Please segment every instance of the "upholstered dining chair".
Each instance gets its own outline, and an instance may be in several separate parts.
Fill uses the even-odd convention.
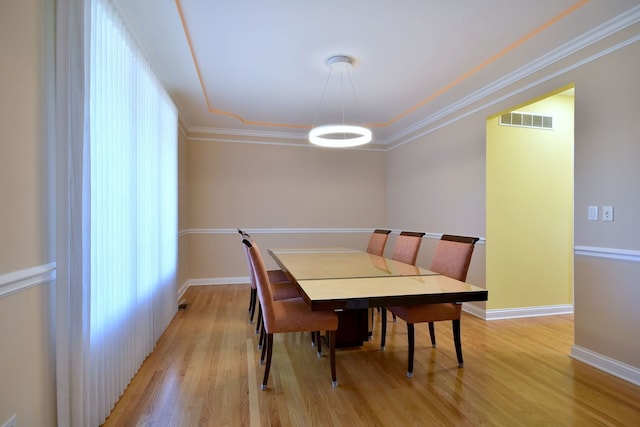
[[[394,260],[402,262],[406,264],[415,265],[423,237],[426,233],[422,232],[402,231],[396,240],[391,257]],[[383,309],[383,319],[386,325],[386,313]],[[393,315],[393,321],[396,321],[396,315],[392,313]],[[386,328],[385,324],[382,328]]]
[[[265,265],[258,246],[255,242],[245,239],[242,241],[247,248],[256,278],[258,298],[262,307],[263,324],[266,334],[266,340],[261,357],[261,365],[263,362],[266,349],[266,357],[265,370],[261,389],[266,390],[270,370],[273,348],[273,333],[308,332],[317,333],[319,357],[321,354],[319,344],[320,340],[319,331],[326,331],[329,343],[331,374],[333,386],[337,386],[335,359],[335,353],[336,333],[338,325],[338,315],[332,311],[311,311],[307,305],[301,297],[281,300],[275,300]]]
[[[426,233],[420,232],[402,231],[396,240],[391,257],[394,260],[408,264],[415,265],[423,237]]]
[[[391,230],[375,229],[372,233],[369,240],[366,252],[374,255],[383,256],[386,244]]]
[[[276,270],[267,270],[268,277],[273,288],[273,293],[276,300],[300,297],[297,285],[293,283],[283,270],[278,269]],[[247,249],[244,243],[242,246],[245,252],[249,273],[250,283],[251,287],[249,305],[248,311],[250,316],[250,322],[253,322],[257,300],[257,288],[255,278]],[[252,241],[251,236],[239,228],[238,231],[242,240],[246,239]],[[259,312],[256,327],[256,333],[260,330],[261,317]]]
[[[425,304],[409,306],[399,306],[385,307],[394,314],[407,322],[408,340],[408,365],[407,376],[412,377],[413,373],[414,351],[414,324],[428,322],[432,347],[436,346],[434,326],[435,321],[451,320],[455,347],[459,367],[463,367],[463,362],[460,331],[461,303],[442,303],[438,304]],[[466,278],[475,244],[479,239],[474,237],[443,235],[437,246],[432,259],[430,270],[464,282]],[[385,348],[386,330],[386,313],[383,309],[382,317],[381,348]]]

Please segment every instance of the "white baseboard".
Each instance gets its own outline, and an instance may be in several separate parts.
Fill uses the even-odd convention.
[[[524,307],[509,309],[502,309],[486,310],[484,319],[489,321],[494,320],[520,318],[545,316],[565,314],[572,314],[574,311],[572,303],[565,305],[542,306],[532,307]]]
[[[575,359],[601,370],[631,383],[640,387],[640,369],[592,351],[577,345],[573,345],[571,351],[570,356]]]
[[[179,288],[178,293],[178,300],[180,300],[186,291],[190,286],[209,286],[214,285],[245,284],[249,284],[249,276],[239,277],[214,278],[196,279],[189,279]]]

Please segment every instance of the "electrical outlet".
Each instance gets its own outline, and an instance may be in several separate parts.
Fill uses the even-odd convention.
[[[17,427],[17,417],[15,413],[13,416],[2,425],[2,427]]]
[[[602,209],[602,220],[605,221],[613,221],[613,206],[603,206]]]

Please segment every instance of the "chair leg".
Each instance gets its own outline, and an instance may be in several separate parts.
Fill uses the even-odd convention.
[[[266,390],[267,386],[272,356],[273,338],[273,334],[267,334],[267,337],[265,346],[267,350],[265,369],[263,380],[261,387],[261,390]]]
[[[260,331],[260,329],[262,321],[262,315],[261,304],[258,302],[257,301],[258,307],[258,315],[256,323],[255,333],[258,334]]]
[[[336,337],[336,331],[327,331],[328,339],[329,337],[330,359],[331,370],[332,382],[332,386],[337,387],[338,385],[336,371],[335,357]]]
[[[317,354],[317,355],[319,359],[322,355],[321,336],[321,335],[320,331],[317,331],[313,332],[316,336]]]
[[[261,329],[259,344],[258,349],[261,349],[261,353],[260,364],[262,365],[264,364],[265,356],[265,352],[269,349],[265,348],[267,347],[267,340],[268,336],[264,327],[264,325]]]
[[[407,377],[411,378],[413,375],[414,353],[414,324],[410,323],[407,323],[408,341],[408,364]]]
[[[387,311],[385,307],[381,308],[381,350],[385,350],[386,336]]]
[[[254,318],[256,302],[257,290],[253,288],[251,288],[250,299],[249,311],[250,315],[250,323],[252,323]]]
[[[315,347],[316,345],[316,332],[314,331],[312,332],[311,333],[311,343],[312,347]]]
[[[434,322],[429,322],[428,324],[431,341],[432,347],[435,348],[436,346],[436,340],[435,335]]]
[[[459,367],[462,368],[463,366],[463,360],[461,344],[460,322],[460,318],[452,321],[452,326],[456,351],[457,359],[458,359]]]

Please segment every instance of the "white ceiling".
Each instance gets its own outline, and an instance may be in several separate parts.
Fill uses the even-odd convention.
[[[402,0],[332,0],[316,1],[294,0],[117,0],[116,4],[130,25],[153,67],[179,109],[182,122],[188,133],[221,136],[239,140],[272,139],[303,144],[310,125],[342,121],[339,111],[343,100],[345,121],[372,126],[375,144],[394,145],[436,118],[449,114],[482,92],[497,88],[505,75],[527,69],[551,54],[600,29],[600,25],[611,20],[620,21],[622,13],[638,15],[639,0]],[[329,78],[328,57],[341,54],[356,59],[350,75],[360,105],[355,105],[348,81],[344,96],[339,95],[339,79]],[[321,102],[326,81],[328,91]]]

